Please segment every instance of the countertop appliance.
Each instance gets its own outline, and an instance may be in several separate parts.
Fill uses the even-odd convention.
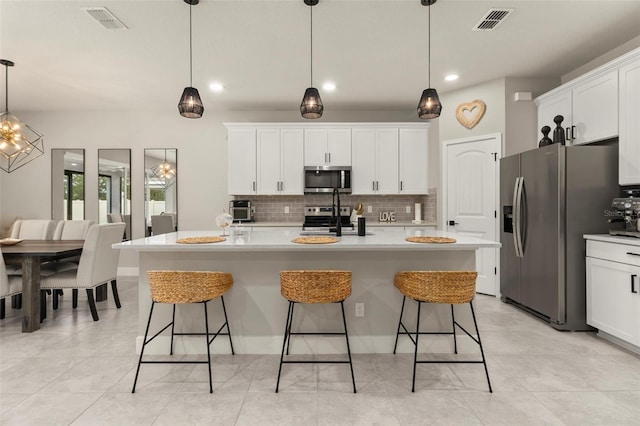
[[[332,193],[336,187],[340,193],[352,193],[351,178],[351,167],[347,166],[304,166],[304,193]]]
[[[608,224],[603,212],[611,207],[611,197],[618,193],[618,160],[617,147],[612,145],[592,146],[567,146],[554,144],[504,158],[500,162],[501,241],[500,260],[501,279],[500,288],[503,301],[514,304],[546,320],[555,328],[563,330],[589,330],[586,323],[585,264],[585,244],[583,234],[608,233]]]
[[[337,216],[334,212],[332,206],[305,206],[304,211],[305,213],[303,226],[303,230],[312,230],[329,231],[336,226],[337,220]],[[345,228],[353,230],[353,224],[351,224],[350,219],[351,210],[349,206],[340,208],[341,224],[343,229]]]
[[[640,238],[640,189],[628,189],[623,191],[623,197],[613,199],[611,206],[614,212],[616,217],[609,219],[610,226],[609,231],[609,235],[626,236]]]
[[[234,223],[253,222],[255,209],[250,200],[232,200],[229,204],[229,211]]]

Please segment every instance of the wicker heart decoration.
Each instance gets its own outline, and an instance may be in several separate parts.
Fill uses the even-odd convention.
[[[479,100],[474,100],[474,101],[466,103],[461,104],[457,107],[456,112],[456,117],[459,122],[466,128],[470,129],[476,126],[483,116],[486,109],[486,105],[483,101]]]

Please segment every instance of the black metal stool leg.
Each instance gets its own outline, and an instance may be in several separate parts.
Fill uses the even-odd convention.
[[[344,308],[343,301],[340,301],[340,302],[342,313],[344,328],[345,335],[346,341],[350,367],[352,379],[353,389],[354,393],[356,393],[356,389],[355,380],[351,355],[348,335],[347,330],[346,318]]]
[[[288,339],[288,335],[290,331],[290,319],[292,315],[292,306],[294,302],[289,301],[288,312],[286,321],[285,326],[285,330],[284,334],[283,343],[279,368],[277,382],[275,392],[278,393],[281,374],[284,357],[285,352],[285,348],[287,344]]]
[[[221,296],[221,300],[225,319],[225,324],[227,328],[228,335],[231,349],[232,355],[235,355],[231,335],[229,323],[228,319],[225,305],[223,296]]]
[[[451,304],[452,325],[454,342],[454,353],[457,354],[457,347],[456,328],[455,323],[454,308],[453,304]]]
[[[4,319],[5,317],[5,298],[1,298],[3,299],[0,299],[0,319]]]
[[[207,302],[202,302],[204,306],[205,318],[205,333],[207,352],[208,369],[209,377],[210,393],[213,393],[212,380],[211,366],[210,351],[209,332],[208,321]]]
[[[75,309],[77,308],[78,304],[78,289],[73,289],[72,292],[72,308]]]
[[[173,347],[174,335],[175,315],[176,306],[177,305],[173,304],[172,313],[171,332],[170,355],[173,355]]]
[[[403,313],[405,304],[406,296],[403,296],[402,306],[401,309],[400,318],[398,324],[397,332],[394,347],[393,354],[396,354],[397,345],[398,341],[399,334],[402,322]]]
[[[474,309],[471,301],[469,304],[471,308],[472,315],[473,317],[476,334],[478,337],[478,343],[480,347],[482,358],[482,362],[484,366],[486,376],[490,393],[492,393],[492,389],[489,376],[482,344],[481,341],[476,319]]]
[[[135,390],[142,361],[144,350],[147,342],[147,338],[151,321],[153,310],[156,302],[152,302],[146,329],[140,355],[133,386],[132,393],[135,393]]]
[[[415,392],[415,385],[416,373],[417,359],[418,347],[419,339],[418,341],[419,335],[419,324],[420,320],[421,304],[422,302],[418,301],[417,319],[416,328],[415,346],[414,357],[413,375],[412,384],[412,392]]]
[[[40,295],[40,322],[47,318],[46,317],[47,310],[46,307],[46,290],[41,290]]]
[[[57,310],[59,305],[59,294],[57,290],[54,290],[52,293],[52,306],[53,310]]]
[[[293,318],[293,313],[295,305],[295,302],[291,302],[291,306],[290,307],[291,311],[290,318],[289,331],[286,348],[286,355],[289,355],[289,350],[291,335],[291,330]]]

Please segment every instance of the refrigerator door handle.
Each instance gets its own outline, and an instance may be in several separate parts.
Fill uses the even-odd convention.
[[[521,228],[521,199],[522,182],[523,178],[517,176],[514,187],[513,202],[514,209],[513,220],[513,234],[514,246],[516,253],[516,257],[523,257],[522,249]]]

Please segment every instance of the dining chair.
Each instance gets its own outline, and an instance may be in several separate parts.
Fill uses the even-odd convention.
[[[91,220],[63,220],[58,222],[54,231],[53,236],[53,240],[84,240],[89,230],[90,226],[95,223]]]
[[[8,276],[6,266],[2,255],[0,252],[0,319],[4,319],[5,315],[5,298],[17,295],[22,294],[22,278],[17,276]]]
[[[16,220],[12,229],[11,238],[17,239],[38,240],[52,240],[54,229],[56,225],[56,221],[52,220],[40,220],[30,219],[28,220]]]
[[[173,218],[168,215],[151,215],[152,227],[152,234],[155,235],[165,234],[168,233],[176,231],[173,224]]]
[[[95,224],[90,227],[85,240],[77,269],[62,271],[49,276],[41,276],[41,290],[72,289],[72,305],[74,309],[77,307],[78,289],[86,289],[90,309],[94,322],[99,320],[94,297],[94,288],[103,284],[110,282],[116,307],[121,307],[117,289],[117,284],[116,280],[119,251],[113,249],[111,245],[121,242],[125,227],[124,222],[108,224]]]

